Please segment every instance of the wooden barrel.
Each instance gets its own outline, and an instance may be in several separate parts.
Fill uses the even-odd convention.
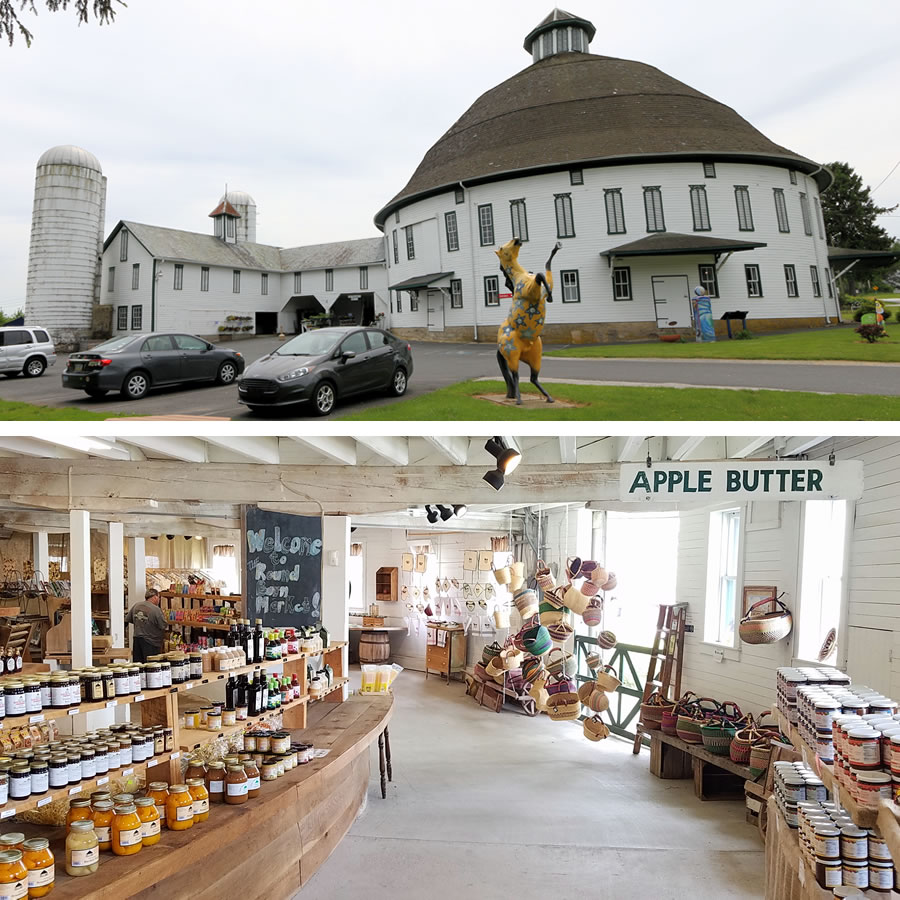
[[[385,632],[363,632],[360,637],[359,650],[359,663],[386,663],[390,657],[390,649],[389,634]]]

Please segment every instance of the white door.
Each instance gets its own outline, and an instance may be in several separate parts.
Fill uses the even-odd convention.
[[[854,685],[867,685],[875,690],[888,694],[891,689],[891,679],[893,634],[891,630],[853,626],[848,629],[847,673],[851,676]]]
[[[429,290],[427,293],[427,316],[428,330],[435,332],[444,332],[444,295],[442,291],[437,291]]]
[[[692,317],[687,276],[678,276],[652,276],[652,284],[655,308],[658,328],[692,328]]]

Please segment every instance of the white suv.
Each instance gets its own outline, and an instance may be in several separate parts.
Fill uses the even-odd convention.
[[[21,373],[28,377],[37,377],[56,362],[55,347],[47,330],[39,327],[17,326],[0,326],[0,372],[11,378],[15,377]]]

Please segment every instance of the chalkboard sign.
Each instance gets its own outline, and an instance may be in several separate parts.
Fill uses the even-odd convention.
[[[317,624],[321,617],[322,522],[320,518],[294,515],[263,510],[246,505],[243,510],[243,524],[246,582],[247,613],[250,619],[260,618],[267,627],[294,627]]]

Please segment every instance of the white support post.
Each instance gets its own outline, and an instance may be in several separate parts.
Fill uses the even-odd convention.
[[[323,524],[322,611],[322,625],[327,629],[332,640],[347,641],[349,632],[349,567],[350,545],[350,518],[346,516],[324,516]],[[343,671],[346,678],[348,674],[348,647],[342,648]],[[347,685],[343,685],[343,699],[348,696]]]
[[[89,511],[84,510],[69,510],[70,524],[71,632],[72,668],[90,667],[92,663],[91,613],[91,580],[90,523]]]
[[[108,581],[110,624],[110,635],[112,639],[112,646],[116,648],[124,647],[124,612],[125,594],[124,571],[124,525],[120,522],[108,522]]]
[[[146,570],[145,539],[141,537],[128,537],[126,543],[126,547],[128,567],[127,586],[127,596],[129,608],[139,601],[143,599],[146,591]]]
[[[33,563],[35,571],[38,575],[40,580],[49,580],[49,536],[47,531],[42,531],[33,534]]]

